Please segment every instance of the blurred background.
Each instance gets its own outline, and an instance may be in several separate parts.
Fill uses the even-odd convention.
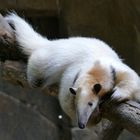
[[[3,15],[7,14],[7,11],[11,11],[13,10],[17,12],[17,14],[23,17],[33,25],[34,29],[43,35],[48,37],[49,39],[53,39],[66,38],[72,36],[76,36],[93,37],[98,38],[104,41],[117,51],[122,59],[131,67],[136,70],[136,72],[140,73],[140,1],[138,0],[4,0],[0,0],[0,11]],[[80,140],[98,140],[98,134],[97,130],[102,129],[102,124],[99,125],[92,130],[80,130],[76,128],[72,128],[69,118],[63,113],[60,107],[56,96],[50,96],[40,91],[35,90],[27,88],[23,88],[22,86],[16,86],[4,80],[0,73],[0,88],[1,94],[6,94],[6,96],[1,96],[0,101],[0,140]],[[125,130],[120,136],[117,140],[136,140],[140,139],[131,134]],[[3,69],[0,66],[1,74]]]

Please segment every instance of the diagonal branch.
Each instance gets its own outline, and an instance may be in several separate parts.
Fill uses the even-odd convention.
[[[106,122],[105,126],[103,126],[103,130],[99,133],[99,140],[117,140],[119,135],[120,135],[123,130],[122,126],[119,125],[121,124],[117,124],[113,122],[107,121]]]
[[[121,125],[124,128],[138,136],[140,136],[140,104],[136,102],[132,101],[126,101],[128,102],[118,104],[109,102],[106,102],[102,108],[103,116],[108,119],[112,121],[113,123],[114,121],[117,125]]]
[[[3,17],[0,13],[0,37],[1,41],[5,42],[3,43],[7,43],[14,44],[15,42],[15,36],[13,31],[11,27],[6,21],[6,19],[5,21]]]

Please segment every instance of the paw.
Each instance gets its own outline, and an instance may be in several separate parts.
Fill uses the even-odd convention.
[[[114,93],[113,93],[111,97],[111,101],[118,102],[123,102],[129,100],[130,98],[129,93],[128,95],[125,91],[118,89],[116,89]]]
[[[44,83],[44,79],[40,79],[42,78],[34,80],[31,82],[30,80],[30,83],[31,87],[36,88],[43,87]]]

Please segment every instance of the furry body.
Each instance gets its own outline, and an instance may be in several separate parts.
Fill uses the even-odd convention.
[[[77,113],[78,119],[78,123],[80,128],[84,128],[87,123],[90,116],[94,112],[98,105],[100,98],[110,91],[114,89],[114,93],[111,98],[114,100],[121,101],[127,99],[133,99],[140,100],[140,95],[139,90],[140,80],[137,74],[131,68],[124,64],[115,52],[106,44],[104,42],[94,38],[88,38],[78,37],[65,39],[53,40],[51,41],[37,33],[33,29],[27,22],[15,14],[11,14],[5,17],[8,22],[14,26],[15,30],[16,40],[23,51],[23,52],[29,56],[27,74],[28,80],[31,86],[48,86],[55,83],[60,83],[59,100],[62,108],[74,121]],[[76,94],[76,96],[70,94],[69,88],[72,87]],[[99,84],[100,88],[95,87],[93,86]]]

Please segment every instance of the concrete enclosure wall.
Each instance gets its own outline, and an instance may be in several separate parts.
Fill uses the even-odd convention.
[[[140,9],[140,0],[71,0],[4,0],[0,0],[0,12],[5,15],[8,11],[15,10],[19,15],[25,17],[33,26],[38,32],[46,36],[50,39],[53,39],[74,36],[82,36],[93,37],[101,39],[108,43],[112,47],[116,50],[124,61],[133,68],[140,74],[140,66],[139,62],[140,56]],[[5,140],[66,140],[86,140],[93,140],[97,139],[96,129],[93,129],[92,134],[89,130],[82,131],[75,129],[71,129],[70,119],[64,114],[59,105],[57,98],[46,95],[37,90],[25,89],[21,87],[17,87],[10,84],[4,81],[0,75],[0,89],[3,93],[0,93],[0,139]],[[131,135],[127,136],[128,132],[125,132],[120,136],[119,140],[130,140],[128,139],[136,140],[135,136]],[[11,54],[7,55],[5,51],[5,53],[3,53],[4,59],[10,59]],[[62,120],[58,118],[59,115],[64,115]]]

